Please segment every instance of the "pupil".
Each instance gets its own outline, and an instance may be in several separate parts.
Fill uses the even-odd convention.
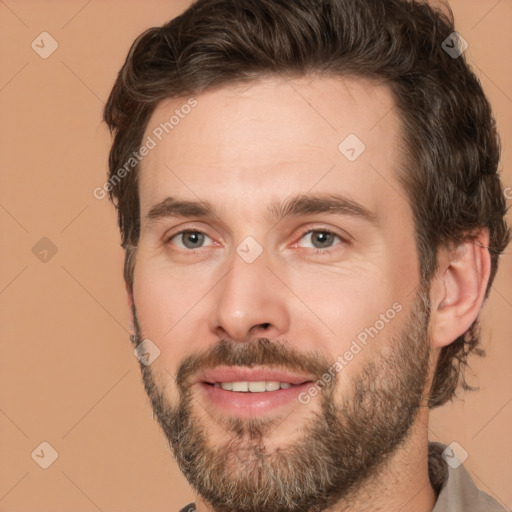
[[[198,242],[200,246],[201,238],[202,234],[197,232],[190,232],[186,238],[185,236],[185,242],[190,241],[190,239],[194,237],[199,238],[195,240],[191,240],[192,245],[193,244],[197,244]],[[184,244],[187,245],[187,243]]]
[[[320,239],[319,241],[320,245],[325,246],[325,245],[329,245],[330,239],[332,236],[332,234],[324,232],[318,232],[317,236],[317,240]],[[322,241],[321,239],[324,238],[326,238]]]

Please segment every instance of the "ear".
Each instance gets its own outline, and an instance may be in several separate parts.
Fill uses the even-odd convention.
[[[489,233],[486,227],[476,232],[474,238],[451,249],[443,248],[438,252],[439,269],[431,283],[431,346],[441,348],[450,344],[467,331],[478,315],[482,306],[490,273]]]

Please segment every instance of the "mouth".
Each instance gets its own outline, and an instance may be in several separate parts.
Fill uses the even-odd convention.
[[[288,382],[270,381],[235,381],[233,382],[216,382],[212,384],[205,382],[205,384],[209,384],[223,389],[228,391],[249,393],[258,393],[274,391],[281,389],[287,389],[293,386],[301,385],[299,384],[293,384]]]
[[[270,383],[276,383],[283,384],[287,387],[301,384],[315,380],[315,376],[306,374],[293,373],[289,371],[276,368],[229,366],[221,366],[208,369],[198,375],[195,382],[201,382],[214,385],[217,384],[238,384],[238,388],[233,391],[245,391],[243,383],[251,384]],[[256,393],[263,387],[260,385],[253,388]],[[272,388],[268,391],[273,391],[276,389]],[[248,388],[246,391],[253,391]]]
[[[283,407],[293,405],[300,405],[299,395],[305,391],[313,384],[314,376],[293,374],[285,371],[261,368],[257,369],[241,367],[221,367],[206,371],[198,377],[195,384],[199,389],[203,399],[206,403],[223,414],[233,415],[246,418],[258,416]]]

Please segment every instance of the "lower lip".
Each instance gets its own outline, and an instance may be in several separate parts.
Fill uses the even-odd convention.
[[[288,388],[273,391],[259,392],[237,392],[229,391],[201,381],[198,385],[205,396],[207,401],[226,414],[247,418],[256,416],[267,413],[278,408],[292,403],[301,404],[299,400],[299,395],[310,387],[314,383],[308,382],[292,386]]]

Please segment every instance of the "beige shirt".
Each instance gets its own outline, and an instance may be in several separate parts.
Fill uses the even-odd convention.
[[[432,512],[509,512],[495,500],[475,486],[468,472],[462,464],[456,468],[450,467],[441,455],[447,446],[437,442],[429,442],[429,478],[438,498]],[[195,505],[191,503],[183,508],[178,512],[195,512]]]
[[[507,510],[487,494],[476,487],[468,472],[463,465],[454,468],[447,464],[441,455],[447,446],[437,442],[429,442],[429,475],[431,483],[438,496],[438,498],[432,512],[507,512]]]

